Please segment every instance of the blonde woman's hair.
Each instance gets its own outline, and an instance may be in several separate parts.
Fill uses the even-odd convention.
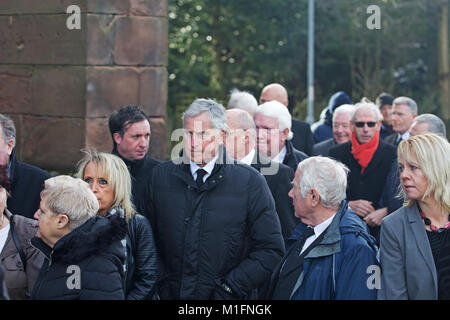
[[[76,176],[82,180],[84,176],[84,170],[89,163],[93,163],[98,169],[99,165],[102,169],[101,174],[113,188],[114,192],[114,201],[112,205],[112,208],[120,206],[124,209],[126,220],[130,220],[136,212],[136,210],[132,202],[132,194],[131,177],[125,162],[117,156],[102,152],[98,152],[94,149],[85,149],[80,151],[84,152],[84,157],[77,163],[77,172]]]
[[[86,182],[66,175],[61,175],[45,180],[44,187],[40,194],[42,199],[45,199],[46,207],[55,214],[64,214],[68,216],[69,220],[68,228],[72,230],[82,225],[89,219],[93,217],[97,214],[99,207],[98,201]]]
[[[441,206],[444,214],[450,213],[450,145],[447,140],[435,134],[428,133],[414,136],[406,140],[401,141],[398,147],[398,158],[402,158],[410,164],[420,167],[424,174],[428,183],[428,187],[424,194],[423,199],[429,196],[433,197]],[[401,191],[405,200],[404,205],[409,207],[415,204],[415,200],[407,199],[403,189]]]

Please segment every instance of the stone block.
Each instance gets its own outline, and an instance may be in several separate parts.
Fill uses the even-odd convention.
[[[149,149],[149,155],[154,158],[161,160],[168,160],[167,151],[167,124],[164,118],[150,118],[151,132],[150,144]]]
[[[140,105],[143,110],[149,115],[155,116],[165,116],[166,112],[167,94],[167,73],[166,68],[162,67],[155,68],[146,68],[141,72],[140,77]]]
[[[85,116],[86,88],[86,71],[85,67],[81,67],[67,66],[63,67],[59,66],[37,66],[33,75],[31,83],[32,111],[28,112],[34,115],[76,117],[81,118]]]
[[[116,65],[133,65],[158,66],[167,65],[168,49],[168,32],[167,19],[163,18],[128,16],[119,18],[116,25],[115,42],[114,56]]]
[[[0,113],[26,113],[31,112],[31,90],[32,68],[25,66],[17,66],[9,65],[7,66],[0,66]]]
[[[67,14],[56,14],[54,15],[28,15],[0,16],[0,30],[2,30],[2,35],[0,38],[0,63],[9,64],[49,64],[58,65],[63,64],[84,65],[86,61],[86,19],[82,19],[82,26],[81,30],[69,30],[66,25]]]
[[[112,65],[114,61],[113,52],[114,54],[114,45],[115,23],[118,17],[112,15],[87,14],[87,64],[92,65]]]
[[[74,170],[75,165],[81,156],[80,149],[84,147],[85,137],[85,123],[84,119],[78,118],[61,118],[47,117],[23,116],[21,135],[21,160],[30,163],[46,169],[59,170]]]
[[[59,13],[66,13],[67,9],[70,5],[78,5],[83,13],[86,9],[86,1],[92,2],[92,0],[26,0],[0,0],[0,14],[36,14]]]
[[[90,13],[113,14],[127,14],[129,7],[129,0],[87,0],[87,11]]]
[[[132,104],[136,105],[139,104],[139,73],[133,68],[113,67],[87,67],[87,90],[86,113],[87,117],[109,117],[112,112],[124,106]]]
[[[108,122],[108,118],[87,118],[86,121],[86,147],[91,147],[95,148],[99,151],[111,153],[113,146],[112,139],[109,131]]]
[[[159,0],[130,0],[130,4],[129,11],[130,15],[135,15],[152,16],[159,17],[163,16],[166,17],[167,15],[168,8],[167,6],[168,2]]]

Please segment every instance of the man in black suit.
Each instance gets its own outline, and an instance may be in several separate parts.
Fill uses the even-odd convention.
[[[49,173],[39,168],[22,162],[17,159],[14,149],[16,142],[16,131],[14,123],[10,118],[0,113],[0,152],[1,164],[8,164],[8,176],[11,189],[11,193],[7,201],[7,208],[14,214],[22,215],[29,218],[33,218],[34,214],[39,207],[40,201],[40,193],[44,186],[44,181],[52,176]]]
[[[370,228],[371,233],[377,238],[379,237],[379,228],[381,224],[381,220],[387,215],[387,207],[379,208],[378,205],[380,199],[389,173],[396,158],[396,148],[380,139],[379,134],[381,123],[381,114],[377,106],[369,101],[364,101],[356,104],[351,120],[352,132],[351,141],[334,147],[330,151],[330,157],[340,161],[346,165],[350,170],[347,189],[347,198],[350,208],[366,222]]]
[[[292,117],[291,130],[293,133],[293,137],[291,141],[294,148],[307,154],[311,156],[314,143],[314,138],[310,126],[307,122],[296,119]],[[277,83],[273,83],[264,87],[261,93],[259,101],[260,105],[266,102],[270,101],[275,100],[279,102],[288,108],[289,103],[288,98],[287,90],[281,85]]]
[[[276,210],[280,221],[283,237],[286,240],[291,234],[293,230],[300,221],[299,219],[295,217],[293,204],[288,195],[294,175],[294,171],[288,166],[278,163],[273,162],[259,155],[256,151],[256,126],[251,116],[246,111],[238,109],[232,109],[226,111],[227,118],[226,122],[228,129],[226,134],[225,143],[227,149],[227,153],[233,158],[251,166],[263,174],[267,182],[275,202]]]
[[[398,146],[399,142],[407,139],[411,136],[409,130],[415,118],[418,114],[418,107],[416,102],[412,99],[408,97],[397,97],[393,102],[392,112],[393,126],[394,133],[387,137],[386,137],[385,141],[393,145]]]
[[[148,156],[147,153],[149,149],[150,138],[151,134],[150,125],[147,115],[137,106],[130,105],[113,112],[109,119],[109,127],[113,142],[113,149],[112,153],[120,157],[126,163],[132,179],[132,187],[133,201],[136,208],[139,213],[145,216],[151,221],[151,206],[150,201],[151,183],[153,168],[161,162]]]
[[[259,105],[255,113],[254,118],[255,124],[257,128],[257,132],[258,152],[265,157],[275,162],[282,163],[290,167],[295,171],[299,163],[308,157],[306,154],[294,148],[291,141],[293,134],[291,131],[291,116],[287,108],[279,102],[275,100]]]

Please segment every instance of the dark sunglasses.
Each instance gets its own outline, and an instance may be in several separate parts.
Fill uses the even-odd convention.
[[[371,128],[375,126],[376,124],[376,122],[355,122],[355,126],[359,128],[363,128],[365,125],[366,123],[367,125],[367,126]]]

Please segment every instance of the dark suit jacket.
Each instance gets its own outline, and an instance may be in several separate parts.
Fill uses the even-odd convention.
[[[318,143],[314,145],[312,153],[312,156],[322,156],[327,157],[331,148],[337,145],[337,144],[334,139],[335,138],[332,138]]]
[[[284,164],[290,167],[295,172],[299,163],[308,157],[305,153],[300,151],[293,147],[293,145],[291,141],[286,141],[286,146],[287,150],[283,163]]]
[[[311,155],[312,153],[314,142],[314,138],[310,126],[307,122],[292,118],[291,126],[291,130],[294,134],[292,140],[291,139],[294,148],[307,154],[307,155]]]
[[[51,177],[49,173],[37,167],[18,161],[14,150],[10,158],[10,172],[11,194],[7,201],[7,209],[14,214],[18,214],[32,219],[39,206],[40,202],[40,193],[43,189],[45,180]]]
[[[399,140],[397,141],[399,135],[397,134],[399,133],[394,133],[390,135],[385,138],[384,141],[392,145],[397,146],[399,145],[397,144],[399,144],[401,140]]]
[[[266,180],[275,202],[276,210],[280,221],[283,237],[286,240],[300,221],[300,219],[296,218],[292,200],[288,195],[291,188],[291,182],[294,178],[294,171],[289,167],[285,165],[273,162],[265,158],[260,160],[260,156],[255,156],[253,160],[251,166],[263,174]],[[271,170],[272,168],[276,169],[276,173]]]
[[[396,149],[395,147],[380,140],[379,145],[371,161],[362,175],[361,172],[361,167],[351,153],[351,142],[349,142],[335,146],[330,151],[330,157],[337,159],[346,165],[350,170],[347,186],[347,200],[349,201],[362,199],[374,202],[373,206],[377,209],[386,181],[388,175],[396,158]]]

